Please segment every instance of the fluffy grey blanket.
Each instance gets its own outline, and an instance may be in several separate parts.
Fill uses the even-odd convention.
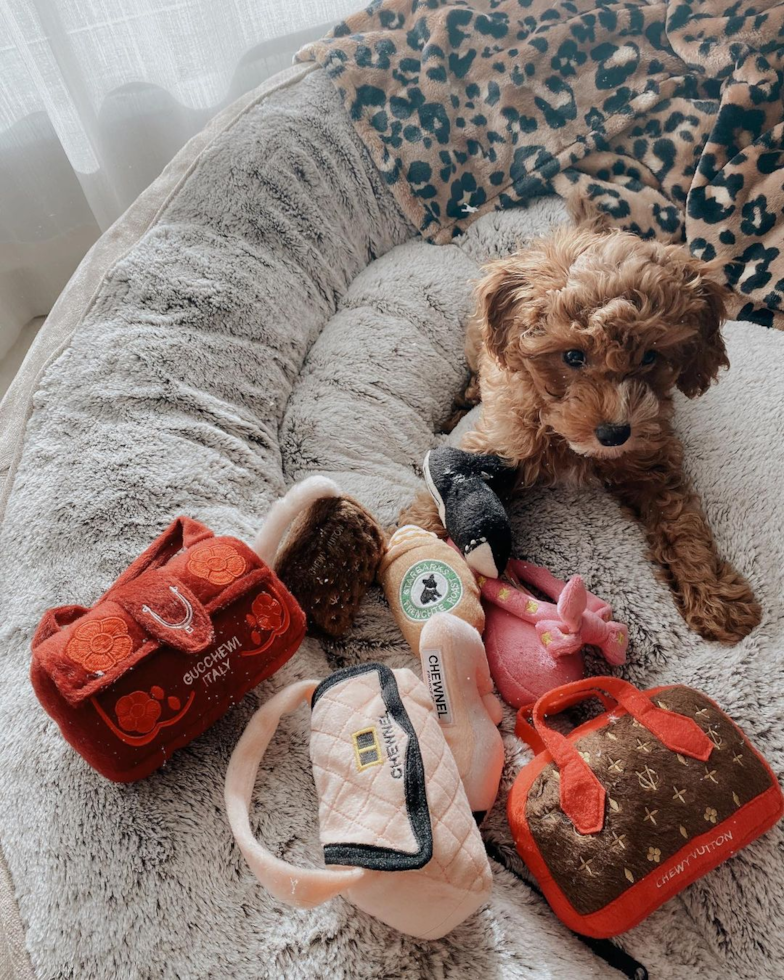
[[[282,908],[259,887],[234,845],[221,804],[227,757],[256,705],[285,683],[365,660],[411,666],[412,659],[379,592],[372,590],[348,639],[324,645],[308,639],[289,665],[156,774],[136,785],[113,785],[91,771],[65,743],[35,700],[28,679],[30,638],[45,607],[69,601],[91,602],[174,515],[189,513],[221,532],[251,538],[269,504],[294,480],[313,472],[330,474],[387,522],[420,484],[419,465],[463,375],[462,332],[479,263],[564,219],[557,201],[484,217],[454,244],[437,247],[416,240],[358,142],[328,82],[319,71],[252,110],[212,146],[154,227],[105,280],[94,308],[41,384],[0,537],[0,829],[37,977],[136,980],[167,978],[389,977],[615,978],[619,975],[562,927],[541,900],[522,882],[500,802],[485,829],[496,877],[491,905],[439,943],[407,940],[338,899],[309,913]],[[627,675],[640,684],[685,680],[716,698],[744,727],[782,775],[782,693],[784,613],[780,575],[784,560],[780,523],[784,336],[733,323],[726,328],[733,368],[706,398],[677,406],[692,473],[722,549],[750,579],[766,610],[762,626],[735,649],[716,647],[688,632],[645,557],[642,535],[603,493],[563,489],[528,493],[514,508],[517,551],[565,576],[578,570],[630,625],[631,653]],[[777,829],[673,901],[621,941],[657,978],[783,976],[784,886],[781,831]],[[307,719],[304,712],[285,722],[259,775],[252,824],[274,850],[294,861],[314,861],[318,854],[315,799],[307,758]],[[525,757],[513,736],[511,712],[504,721],[508,786]]]

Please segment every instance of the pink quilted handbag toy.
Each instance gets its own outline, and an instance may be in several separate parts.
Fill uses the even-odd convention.
[[[628,628],[623,624],[613,621],[611,606],[587,590],[580,575],[574,576],[566,583],[554,577],[547,569],[514,559],[507,564],[505,579],[479,578],[486,621],[484,639],[489,666],[498,691],[507,703],[516,708],[532,703],[549,690],[584,677],[583,646],[597,647],[611,665],[624,664],[628,642]],[[542,593],[552,601],[542,600]]]
[[[308,680],[288,686],[260,708],[252,718],[233,753],[226,776],[225,796],[228,818],[237,841],[253,873],[276,899],[300,908],[311,908],[341,894],[358,907],[400,931],[419,938],[438,939],[452,930],[489,899],[492,879],[487,857],[453,757],[445,741],[428,690],[412,671],[368,664],[342,669],[320,683]],[[320,836],[326,868],[296,867],[272,854],[251,832],[249,810],[259,764],[282,716],[309,701],[312,707],[310,753],[319,805]]]

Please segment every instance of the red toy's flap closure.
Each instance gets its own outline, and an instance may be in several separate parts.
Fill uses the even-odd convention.
[[[150,569],[121,588],[112,590],[112,600],[120,605],[135,621],[141,629],[151,637],[166,645],[187,653],[200,653],[214,641],[214,630],[209,613],[198,597],[182,582],[170,574],[164,569]]]
[[[151,638],[119,604],[109,600],[104,600],[68,627],[58,629],[34,647],[34,657],[38,664],[52,679],[63,698],[76,707],[90,696],[104,688],[159,646],[157,640]]]
[[[39,667],[49,675],[63,698],[74,707],[115,682],[120,676],[163,645],[194,656],[215,643],[212,615],[250,591],[269,583],[274,574],[245,543],[231,537],[216,538],[209,529],[188,518],[179,518],[117,581],[91,609],[70,605],[46,612],[33,640],[33,655]]]
[[[166,564],[183,549],[189,549],[204,540],[214,538],[214,532],[204,524],[186,516],[180,516],[173,521],[162,534],[158,536],[144,552],[129,565],[99,601],[108,597],[117,589],[136,579],[148,570],[158,568]]]

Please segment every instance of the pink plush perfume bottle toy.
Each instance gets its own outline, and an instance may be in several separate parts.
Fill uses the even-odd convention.
[[[506,579],[478,578],[486,619],[484,638],[489,666],[497,689],[506,702],[516,708],[528,704],[556,686],[582,678],[584,674],[583,647],[589,645],[597,648],[611,665],[624,664],[628,640],[628,628],[623,624],[613,621],[611,606],[588,591],[579,575],[574,576],[566,583],[556,578],[546,569],[514,559],[508,563]]]

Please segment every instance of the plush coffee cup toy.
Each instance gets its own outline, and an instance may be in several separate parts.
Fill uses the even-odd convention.
[[[406,640],[417,655],[420,651],[420,636],[426,622],[438,612],[448,612],[467,622],[481,633],[485,624],[485,617],[480,600],[479,588],[473,573],[459,553],[431,532],[413,525],[405,525],[394,533],[379,567],[378,578],[383,587],[392,612]]]

